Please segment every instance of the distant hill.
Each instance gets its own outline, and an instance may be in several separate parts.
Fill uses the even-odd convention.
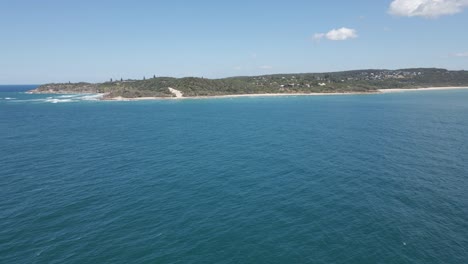
[[[379,89],[398,88],[415,88],[449,86],[468,86],[468,71],[449,71],[445,69],[431,68],[413,68],[411,69],[389,70],[374,69],[321,73],[279,74],[273,75],[234,77],[219,79],[211,79],[191,77],[183,78],[159,77],[142,80],[122,80],[95,84],[87,83],[67,83],[45,84],[30,92],[35,93],[105,93],[106,98],[122,97],[127,98],[150,97],[174,97],[168,88],[173,88],[182,92],[184,97],[227,95],[267,93],[330,93],[375,92]]]

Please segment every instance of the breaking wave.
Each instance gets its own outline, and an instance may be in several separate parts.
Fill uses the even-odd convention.
[[[12,102],[25,102],[46,103],[51,103],[55,104],[60,103],[68,103],[88,101],[98,101],[102,98],[103,94],[68,94],[66,95],[47,95],[47,97],[43,98],[14,98],[6,97],[5,100],[9,100]]]

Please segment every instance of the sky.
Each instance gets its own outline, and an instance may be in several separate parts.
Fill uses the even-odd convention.
[[[437,67],[455,70],[468,70],[468,0],[302,0],[275,1],[249,0],[226,1],[214,0],[183,1],[179,0],[141,0],[137,1],[81,0],[0,0],[0,84],[39,84],[53,82],[99,82],[122,78],[140,79],[154,75],[179,77],[190,76],[217,78],[232,76],[283,73],[323,72],[374,68],[381,69],[395,69],[413,67]]]

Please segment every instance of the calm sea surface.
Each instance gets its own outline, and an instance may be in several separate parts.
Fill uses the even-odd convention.
[[[3,86],[0,91],[0,263],[468,263],[468,90],[435,91],[369,95],[218,99],[131,102],[100,102],[92,95],[30,95],[19,92],[33,87]]]

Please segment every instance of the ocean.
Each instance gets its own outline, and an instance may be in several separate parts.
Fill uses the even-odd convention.
[[[468,90],[423,91],[369,95],[303,96],[112,102],[98,101],[94,95],[32,95],[21,92],[34,86],[0,86],[0,263],[468,263]]]

